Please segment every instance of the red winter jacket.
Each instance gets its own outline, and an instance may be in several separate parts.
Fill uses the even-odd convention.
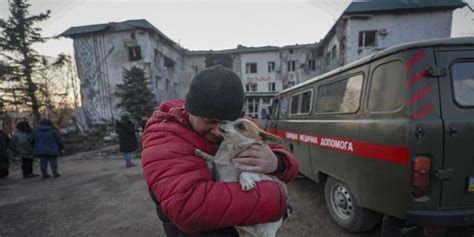
[[[242,191],[239,182],[215,182],[204,160],[193,155],[193,151],[197,148],[209,154],[215,154],[219,146],[210,143],[193,131],[188,123],[188,115],[184,109],[184,102],[180,100],[164,101],[148,122],[144,131],[142,161],[144,176],[149,187],[153,192],[161,204],[162,211],[174,225],[185,232],[190,233],[233,226],[243,226],[275,221],[282,217],[286,207],[287,196],[282,186],[276,182],[270,181],[258,182],[256,188],[249,192]],[[288,182],[295,178],[298,172],[298,163],[294,157],[280,146],[271,148],[281,158],[285,165],[285,171],[277,176],[281,180]]]

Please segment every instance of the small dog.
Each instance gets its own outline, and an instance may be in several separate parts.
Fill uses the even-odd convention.
[[[263,180],[275,180],[275,177],[263,174],[250,172],[241,172],[231,163],[231,159],[235,157],[241,152],[255,144],[261,145],[268,144],[276,144],[281,143],[281,138],[272,134],[266,132],[262,130],[254,123],[246,119],[242,118],[232,122],[226,121],[222,121],[218,128],[218,132],[224,139],[220,145],[216,155],[212,156],[196,148],[194,154],[206,160],[210,169],[213,165],[215,169],[215,177],[217,181],[226,182],[232,182],[239,181],[243,191],[249,191],[255,187],[255,182]],[[278,222],[264,223],[251,226],[235,226],[240,236],[257,237],[274,237],[282,223],[282,218]]]

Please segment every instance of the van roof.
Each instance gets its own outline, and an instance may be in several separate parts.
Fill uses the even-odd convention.
[[[401,51],[417,48],[432,47],[453,46],[474,45],[474,37],[459,37],[457,38],[446,38],[430,40],[419,41],[402,44],[390,47],[382,50],[353,62],[318,76],[302,83],[286,89],[278,93],[277,96],[286,93],[295,89],[300,88],[326,77],[331,76],[350,69],[386,56],[397,53]]]

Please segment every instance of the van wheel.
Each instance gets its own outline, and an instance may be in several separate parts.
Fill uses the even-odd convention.
[[[348,186],[343,182],[334,178],[330,177],[326,180],[325,189],[325,199],[328,210],[332,218],[339,226],[348,231],[353,232],[361,232],[371,230],[378,223],[381,218],[381,215],[377,213],[359,206]]]

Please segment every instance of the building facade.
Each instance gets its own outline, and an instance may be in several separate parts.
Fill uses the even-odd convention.
[[[124,69],[128,70],[134,66],[144,69],[146,77],[150,79],[150,88],[155,94],[157,101],[172,98],[179,98],[183,97],[182,89],[184,77],[183,72],[183,57],[182,48],[163,34],[146,20],[132,20],[124,22],[73,27],[64,32],[61,36],[72,37],[78,74],[81,84],[80,88],[83,108],[87,121],[89,125],[111,122],[118,118],[121,111],[116,106],[120,99],[113,95],[117,84],[122,84],[123,80],[122,74]]]
[[[471,14],[471,19],[467,18],[455,18],[459,21],[467,21],[474,20],[474,14],[466,10],[470,7],[460,0],[449,0],[445,1],[427,0],[422,2],[408,1],[393,1],[383,0],[375,2],[353,2],[349,6],[338,19],[329,32],[319,43],[320,47],[319,54],[322,58],[322,71],[327,72],[339,67],[375,53],[379,51],[392,46],[415,41],[444,38],[448,38],[454,35],[453,21],[455,11],[464,14]],[[465,22],[472,26],[472,22]]]
[[[118,99],[113,95],[116,85],[122,83],[122,70],[137,66],[144,69],[151,83],[151,88],[158,102],[169,98],[184,98],[192,78],[202,69],[219,64],[231,69],[240,76],[245,93],[245,112],[255,118],[264,119],[269,114],[273,96],[279,91],[310,79],[391,46],[414,41],[451,37],[453,33],[453,18],[458,22],[467,20],[471,27],[474,19],[472,9],[461,0],[427,0],[422,2],[381,0],[382,1],[352,2],[332,27],[326,36],[317,43],[300,45],[252,47],[238,45],[235,49],[199,51],[188,50],[181,47],[145,20],[130,20],[124,22],[72,27],[61,35],[73,38],[78,73],[81,83],[81,90],[83,109],[90,124],[101,123],[115,120],[120,112],[116,106]],[[465,18],[455,17],[454,11],[464,14]]]

